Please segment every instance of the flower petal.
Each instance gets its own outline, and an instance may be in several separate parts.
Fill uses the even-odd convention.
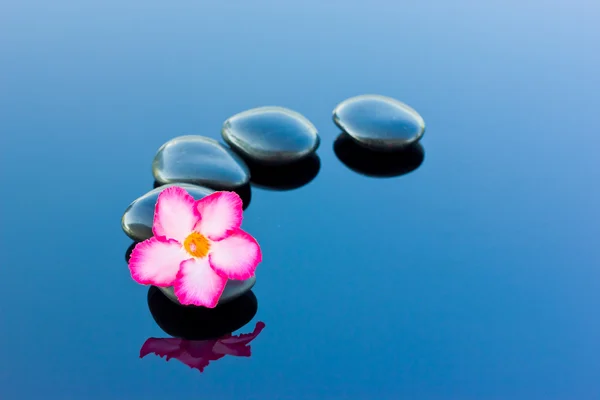
[[[174,239],[182,243],[185,239],[192,231],[199,218],[199,216],[195,210],[195,199],[184,189],[177,186],[173,186],[165,189],[159,194],[155,209],[153,225],[153,232],[156,237],[164,236],[169,239]]]
[[[230,230],[240,228],[242,221],[243,215],[242,200],[236,192],[220,191],[211,194],[201,199],[196,202],[196,209],[201,218],[194,229],[212,240],[220,240],[227,236]]]
[[[220,297],[224,289],[227,279],[218,275],[210,266],[207,257],[187,260],[182,262],[174,284],[174,292],[181,304],[186,305],[190,305],[203,306],[209,308],[214,308],[217,304]]]
[[[231,235],[222,240],[213,242],[212,241],[208,259],[209,257],[210,266],[220,275],[229,279],[244,280],[253,276],[257,266],[262,260],[262,254],[259,245],[253,237],[240,229],[231,231]]]
[[[129,261],[129,266],[133,279],[140,284],[151,284],[156,286],[165,287],[171,286],[175,280],[177,276],[181,262],[190,257],[182,250],[181,244],[176,241],[177,240],[153,237],[136,245],[131,254]]]

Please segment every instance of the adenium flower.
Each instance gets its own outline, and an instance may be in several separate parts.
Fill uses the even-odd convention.
[[[155,209],[152,231],[153,237],[137,244],[130,257],[129,266],[133,279],[140,284],[167,287],[173,286],[175,294],[181,304],[201,306],[212,308],[216,306],[228,279],[245,280],[254,275],[256,267],[262,260],[261,250],[255,239],[240,228],[242,220],[242,199],[234,192],[221,191],[213,193],[197,201],[182,188],[175,186],[164,189],[159,195]]]
[[[257,322],[254,331],[248,334],[243,334],[236,336],[229,334],[214,340],[207,340],[195,341],[176,338],[148,338],[140,350],[140,359],[151,353],[162,357],[166,357],[166,361],[174,358],[185,364],[202,372],[209,362],[217,360],[227,355],[242,357],[250,357],[251,353],[250,342],[255,339],[265,326],[264,322]]]

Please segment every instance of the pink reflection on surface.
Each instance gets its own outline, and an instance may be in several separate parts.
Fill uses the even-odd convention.
[[[140,359],[151,353],[162,357],[166,357],[166,361],[174,358],[192,368],[203,372],[205,367],[212,361],[218,360],[226,355],[241,357],[251,357],[251,348],[249,343],[257,337],[266,325],[262,322],[257,322],[254,331],[250,333],[234,336],[228,334],[218,339],[208,340],[188,340],[176,338],[148,338],[140,350]]]

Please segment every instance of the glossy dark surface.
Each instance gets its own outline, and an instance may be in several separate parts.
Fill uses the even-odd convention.
[[[285,165],[299,161],[314,153],[320,142],[317,129],[308,119],[298,112],[283,107],[265,106],[244,111],[229,118],[224,122],[221,132],[223,140],[247,160],[251,160],[257,163],[268,165]]]
[[[352,1],[254,2],[79,2],[5,2],[0,8],[0,138],[2,179],[0,257],[0,399],[303,399],[307,398],[442,399],[600,399],[600,319],[599,129],[600,6],[590,1],[494,1],[358,2]],[[157,149],[171,137],[196,132],[219,140],[222,122],[237,111],[274,103],[302,112],[321,132],[320,167],[315,179],[293,190],[268,190],[254,186],[242,226],[260,242],[264,255],[253,291],[259,304],[254,318],[233,334],[250,333],[260,321],[266,326],[251,343],[251,357],[226,356],[210,363],[203,373],[175,361],[149,355],[140,360],[140,350],[148,338],[169,338],[156,323],[147,302],[148,288],[133,283],[123,257],[132,241],[121,231],[120,218],[129,203],[152,188],[151,162]],[[427,123],[422,164],[407,174],[381,179],[353,171],[337,158],[333,145],[340,132],[331,119],[331,110],[343,99],[363,93],[377,93],[397,98],[418,110]]]
[[[187,135],[174,138],[159,148],[152,163],[152,171],[156,182],[160,184],[183,182],[207,186],[217,189],[230,190],[243,186],[249,182],[249,171],[242,159],[230,149],[213,139],[205,136],[195,135]]]
[[[424,160],[425,155],[425,151],[422,145],[418,142],[393,151],[387,150],[384,152],[372,150],[356,143],[347,133],[343,132],[334,141],[333,149],[335,154],[342,163],[357,173],[373,177],[391,177],[400,176],[411,172],[420,167]]]
[[[216,339],[241,328],[250,322],[256,315],[258,308],[258,300],[251,290],[236,299],[211,309],[200,307],[181,307],[176,305],[161,292],[160,288],[152,286],[148,290],[148,307],[156,323],[167,335],[188,340],[203,340]]]

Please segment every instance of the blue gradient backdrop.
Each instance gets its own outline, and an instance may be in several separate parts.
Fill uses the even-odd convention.
[[[301,1],[20,1],[0,4],[0,172],[2,179],[0,257],[0,398],[5,399],[302,399],[306,398],[441,399],[600,399],[600,288],[599,205],[600,6],[594,1]],[[265,258],[257,273],[258,313],[246,332],[260,319],[267,327],[253,343],[251,359],[228,357],[210,364],[203,374],[177,362],[150,356],[139,360],[139,348],[149,336],[165,336],[149,314],[145,288],[131,281],[123,254],[131,242],[120,229],[120,218],[128,203],[152,187],[151,160],[158,147],[173,136],[195,133],[219,139],[222,121],[239,111],[263,105],[282,105],[306,115],[320,130],[322,168],[315,181],[295,191],[276,192],[254,188],[243,226],[261,242]],[[336,157],[331,146],[339,133],[331,120],[331,111],[342,99],[362,93],[378,93],[403,100],[419,111],[427,122],[424,163],[415,172],[392,179],[374,179],[350,171]]]

